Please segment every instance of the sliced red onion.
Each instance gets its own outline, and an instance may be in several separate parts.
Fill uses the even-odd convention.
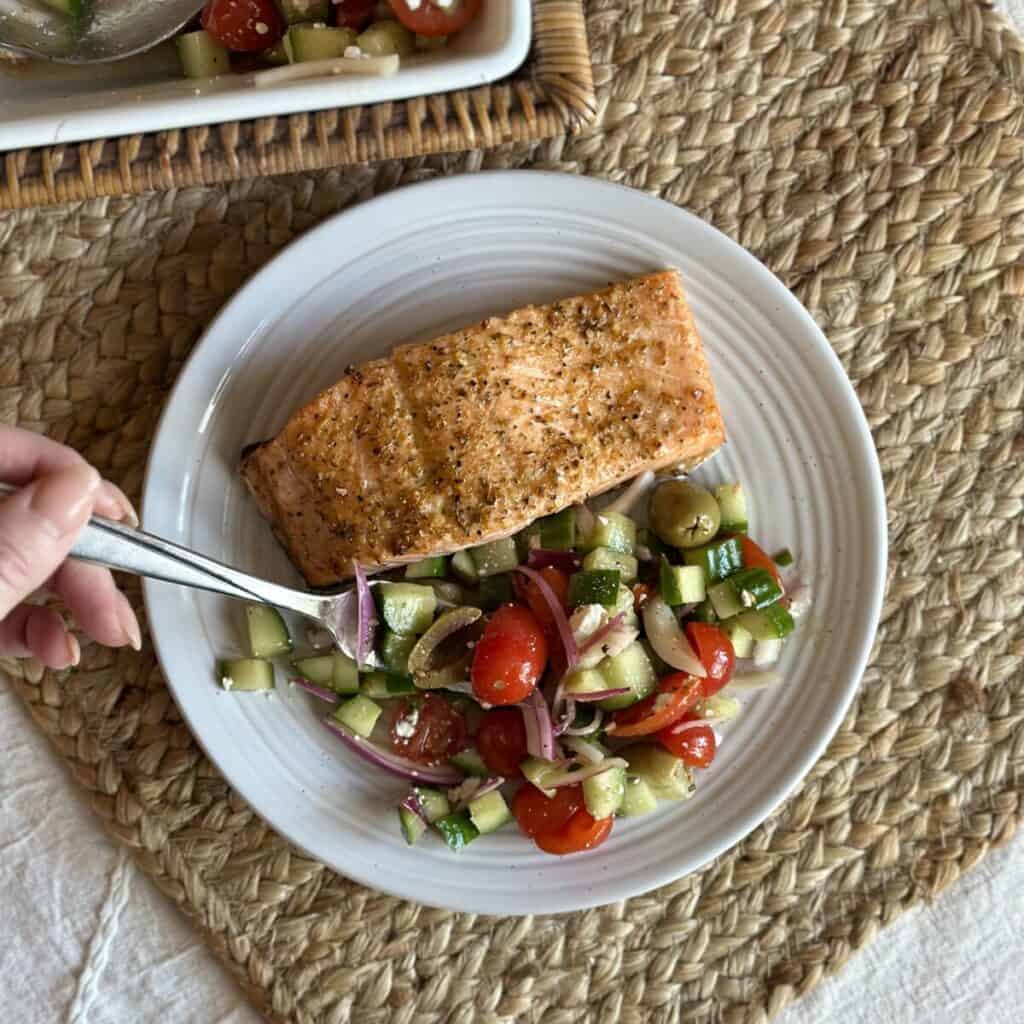
[[[523,716],[527,740],[527,749],[531,756],[550,761],[555,759],[555,740],[549,708],[541,693],[535,687],[527,700],[518,705]]]
[[[564,745],[582,760],[589,764],[594,764],[602,762],[606,755],[601,748],[581,737],[574,736],[564,739]]]
[[[544,788],[558,788],[576,784],[584,781],[589,778],[614,768],[627,768],[627,762],[621,758],[605,758],[601,762],[544,777]]]
[[[300,688],[311,694],[321,700],[333,704],[337,704],[339,700],[338,694],[326,688],[319,686],[304,678],[296,676],[290,679],[291,684]]]
[[[568,732],[576,716],[576,708],[575,701],[571,698],[566,698],[561,712],[557,717],[553,730],[553,735],[557,738]]]
[[[585,736],[590,735],[598,731],[602,725],[604,714],[601,708],[595,708],[592,720],[587,724],[578,728],[568,727],[563,731],[563,735],[567,737],[574,736]]]
[[[583,693],[574,694],[573,698],[576,702],[583,703],[590,703],[624,695],[630,692],[630,687],[621,687]]]
[[[365,573],[358,563],[354,562],[354,572],[358,602],[358,631],[356,651],[356,664],[361,667],[366,665],[368,654],[373,651],[375,629],[377,624],[376,610],[372,594]]]
[[[581,503],[573,507],[576,525],[580,535],[585,537],[592,533],[596,525],[596,517],[586,503]]]
[[[530,568],[539,570],[548,567],[553,567],[562,571],[570,573],[580,568],[582,560],[577,552],[537,548],[529,550],[527,562]]]
[[[566,661],[566,670],[570,671],[576,666],[579,657],[577,647],[564,610],[560,601],[548,583],[540,573],[533,569],[523,566],[518,566],[517,571],[525,575],[534,583],[551,612],[565,651]]]
[[[752,691],[768,688],[778,685],[783,681],[781,674],[773,670],[767,671],[753,671],[734,675],[727,688],[730,694]]]
[[[645,632],[648,640],[655,652],[662,660],[675,669],[688,672],[700,678],[706,678],[707,672],[693,650],[671,607],[658,595],[651,595],[643,606],[642,615]]]
[[[413,814],[421,820],[425,825],[429,825],[430,823],[423,811],[422,804],[416,795],[413,791],[405,797],[400,806]]]
[[[655,476],[654,471],[648,470],[639,474],[618,497],[605,508],[603,512],[625,515],[629,515],[637,502],[653,481]]]
[[[600,643],[616,628],[624,622],[626,613],[622,612],[617,614],[587,638],[579,648],[579,656],[581,657],[588,652],[595,646]]]
[[[426,766],[387,752],[351,732],[333,718],[325,718],[323,723],[333,732],[352,750],[370,763],[399,777],[415,782],[438,786],[448,786],[457,784],[462,778],[461,772],[449,765]]]
[[[447,795],[453,810],[460,810],[476,799],[501,787],[506,780],[500,776],[495,776],[484,779],[477,777],[466,778],[459,786],[449,789]]]

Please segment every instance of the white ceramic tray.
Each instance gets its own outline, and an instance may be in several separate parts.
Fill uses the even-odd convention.
[[[525,59],[529,49],[531,21],[530,0],[489,0],[483,15],[455,37],[444,52],[409,58],[397,74],[386,78],[332,78],[256,89],[245,74],[223,76],[202,85],[181,78],[174,47],[169,44],[123,62],[81,68],[49,64],[0,66],[0,151],[213,123],[411,98],[486,84],[512,73]]]

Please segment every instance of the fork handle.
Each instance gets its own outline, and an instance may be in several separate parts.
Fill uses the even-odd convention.
[[[92,516],[78,535],[69,553],[73,558],[137,575],[214,592],[246,601],[269,604],[315,618],[319,617],[323,598],[258,578],[144,531],[135,529],[104,517]],[[17,489],[0,481],[0,495],[12,493]]]

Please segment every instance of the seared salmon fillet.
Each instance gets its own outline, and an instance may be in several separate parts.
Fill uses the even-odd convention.
[[[715,451],[726,439],[705,355],[677,272],[668,270],[611,285],[598,292],[496,316],[423,344],[398,346],[389,357],[348,368],[343,379],[295,413],[277,437],[245,451],[240,471],[261,509],[310,586],[328,586],[351,576],[355,561],[369,571],[467,547],[513,534],[536,519],[607,490],[648,469],[696,465]]]

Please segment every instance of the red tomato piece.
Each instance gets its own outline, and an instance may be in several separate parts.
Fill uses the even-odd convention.
[[[347,27],[359,32],[365,28],[371,23],[378,0],[342,0],[334,5],[335,13],[335,24],[340,27]]]
[[[735,537],[740,541],[744,568],[759,568],[769,572],[781,588],[782,584],[781,575],[777,566],[770,556],[745,534],[736,534]]]
[[[658,732],[657,739],[667,750],[690,767],[707,768],[712,762],[716,753],[717,743],[713,728],[707,724],[695,726],[691,724],[697,718],[689,714],[685,718]]]
[[[424,36],[434,37],[450,35],[460,30],[477,16],[482,5],[482,0],[457,0],[449,7],[443,8],[431,0],[424,0],[414,9],[404,0],[388,0],[397,19],[410,30]]]
[[[413,761],[426,765],[433,765],[446,761],[465,747],[467,734],[464,716],[442,697],[436,694],[429,694],[421,700],[395,700],[392,713],[391,742],[394,752]]]
[[[543,851],[557,855],[566,855],[596,848],[606,841],[612,830],[613,817],[594,819],[584,808],[576,812],[568,822],[556,831],[543,832],[534,836],[535,844]]]
[[[703,683],[704,696],[709,697],[721,689],[732,679],[735,662],[735,655],[732,643],[728,635],[716,625],[690,621],[685,628],[686,636],[707,673]]]
[[[562,787],[556,790],[554,797],[549,798],[540,790],[531,784],[526,784],[516,794],[512,803],[512,812],[524,834],[534,837],[541,833],[551,833],[563,828],[584,805],[582,789],[579,785]]]
[[[520,765],[528,756],[525,726],[520,711],[512,708],[485,712],[476,736],[476,744],[482,759],[490,771],[506,778],[514,778],[521,774]]]
[[[686,672],[677,672],[663,678],[654,694],[625,709],[615,713],[613,734],[616,738],[641,736],[655,733],[678,720],[693,708],[703,695],[702,680]]]
[[[272,0],[208,0],[201,13],[201,26],[229,50],[239,52],[253,52],[267,49],[277,43],[284,34],[285,24]]]
[[[550,607],[543,597],[537,584],[523,575],[516,572],[514,576],[514,585],[517,596],[528,605],[550,641],[557,642],[559,637],[553,614]],[[567,605],[569,584],[569,578],[567,574],[551,565],[540,570],[539,573],[548,584],[565,609]]]
[[[475,649],[471,670],[471,680],[475,696],[483,703],[494,705],[506,705],[520,702],[530,695],[544,671],[547,660],[548,646],[543,630],[532,613],[519,605],[507,604],[496,610],[489,620]]]

